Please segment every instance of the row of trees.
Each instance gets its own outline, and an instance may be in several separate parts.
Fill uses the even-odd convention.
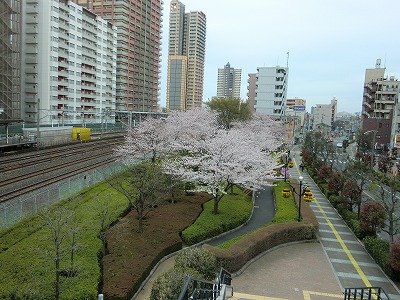
[[[271,183],[277,168],[277,161],[273,154],[282,141],[284,130],[280,122],[262,114],[255,114],[241,120],[237,117],[229,118],[221,117],[221,111],[205,110],[193,110],[184,112],[172,112],[165,118],[147,118],[136,127],[129,129],[125,143],[116,149],[115,153],[117,157],[131,172],[129,179],[115,177],[110,183],[128,199],[130,207],[138,212],[139,226],[139,231],[143,230],[142,221],[148,211],[155,206],[161,197],[183,182],[186,190],[206,192],[214,196],[214,214],[218,214],[218,203],[234,183],[250,189],[257,189],[266,184]]]
[[[338,193],[340,197],[341,205],[350,211],[356,213],[364,232],[368,235],[374,235],[381,230],[386,232],[389,236],[392,243],[394,240],[394,236],[400,233],[400,219],[396,212],[400,211],[400,200],[399,196],[400,186],[400,178],[393,176],[389,173],[374,170],[371,165],[371,155],[361,152],[357,152],[355,160],[348,160],[344,171],[334,169],[331,163],[327,163],[335,158],[335,154],[331,151],[331,143],[327,143],[321,139],[320,133],[316,132],[310,132],[306,136],[302,154],[303,154],[303,160],[309,167],[310,172],[314,174],[320,182],[326,182],[328,186],[329,191]],[[363,143],[362,134],[359,143]],[[361,150],[362,146],[357,148]]]
[[[349,160],[346,167],[343,171],[334,169],[332,163],[328,164],[322,153],[328,147],[317,132],[309,132],[306,137],[302,153],[303,159],[307,166],[310,174],[314,177],[331,202],[354,232],[362,241],[377,262],[389,276],[399,279],[400,273],[400,238],[396,242],[394,237],[400,233],[400,218],[398,214],[400,210],[400,199],[398,194],[400,190],[400,181],[398,176],[383,172],[383,170],[375,171],[371,162],[372,156],[364,152],[362,147],[358,146],[359,151],[356,155],[356,160]],[[376,234],[381,231],[387,232],[389,238],[389,242],[379,239]],[[356,140],[363,144],[363,135]]]

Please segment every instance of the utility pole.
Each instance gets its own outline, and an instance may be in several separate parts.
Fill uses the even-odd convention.
[[[37,128],[36,143],[36,147],[38,151],[39,149],[39,144],[40,132],[40,128],[39,124],[40,120],[40,98],[38,98],[37,101]]]

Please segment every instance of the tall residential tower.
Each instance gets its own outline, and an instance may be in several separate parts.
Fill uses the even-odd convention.
[[[21,52],[21,0],[0,0],[0,124],[3,123],[7,124],[21,119],[21,99],[20,84],[21,80],[20,75],[21,60],[20,56]]]
[[[234,98],[240,98],[241,76],[241,69],[232,68],[228,62],[223,68],[219,68],[218,70],[217,93],[217,97]]]
[[[184,111],[188,109],[201,108],[203,99],[204,72],[205,56],[206,26],[206,17],[204,13],[199,11],[185,13],[185,5],[176,0],[171,0],[170,7],[168,53],[167,97],[166,101],[167,107],[167,111],[174,110]]]
[[[158,108],[161,53],[162,13],[163,0],[73,0],[87,7],[92,11],[106,20],[114,24],[118,30],[117,38],[118,42],[117,50],[116,109],[121,111],[125,110],[143,112],[156,112]]]
[[[64,124],[72,124],[101,123],[103,115],[107,112],[115,109],[116,66],[117,44],[116,36],[117,32],[116,27],[88,10],[70,1],[60,0],[36,1],[27,1],[22,10],[24,18],[22,52],[23,67],[21,76],[22,80],[23,111],[24,121],[28,123],[38,123],[42,125]]]

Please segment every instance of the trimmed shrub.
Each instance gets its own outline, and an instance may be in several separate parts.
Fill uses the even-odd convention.
[[[179,296],[184,285],[188,277],[191,276],[195,277],[199,279],[204,279],[200,273],[192,269],[183,269],[175,266],[171,269],[167,271],[159,276],[157,278],[153,284],[150,297],[150,300],[176,300]]]
[[[389,264],[389,242],[375,237],[368,236],[363,239],[364,246],[375,261],[389,277],[392,277],[392,270]]]
[[[178,254],[175,260],[175,267],[182,269],[192,269],[198,272],[207,280],[214,280],[216,276],[217,263],[216,256],[212,253],[200,247],[196,247],[192,248],[188,248],[184,250]]]
[[[234,187],[234,194],[226,194],[221,200],[219,204],[219,213],[216,215],[213,214],[213,210],[214,200],[212,199],[203,205],[203,211],[194,223],[183,231],[181,233],[182,240],[188,245],[192,245],[203,241],[207,239],[235,228],[241,225],[247,221],[251,214],[253,204],[251,196],[248,195],[242,190],[237,187]],[[235,206],[232,205],[232,201],[235,201]]]

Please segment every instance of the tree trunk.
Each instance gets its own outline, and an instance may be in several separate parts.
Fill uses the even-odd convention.
[[[59,290],[60,272],[59,267],[60,269],[60,260],[58,256],[58,248],[57,251],[57,256],[55,260],[55,268],[56,266],[55,275],[55,299],[58,300],[59,298],[60,291]]]
[[[214,215],[218,214],[218,204],[219,200],[218,193],[214,198],[214,205],[213,214],[216,214]]]

